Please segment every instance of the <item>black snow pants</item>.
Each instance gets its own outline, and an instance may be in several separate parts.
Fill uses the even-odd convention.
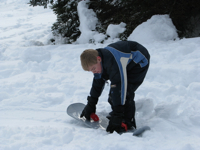
[[[131,76],[133,77],[131,81],[133,81],[130,83],[128,79],[128,83],[127,90],[126,101],[124,107],[124,120],[128,127],[128,128],[133,127],[137,128],[136,127],[135,114],[136,109],[135,106],[134,96],[135,98],[135,92],[137,89],[142,83],[145,77],[149,67],[149,62],[148,65],[143,68],[140,68],[140,67],[138,64],[135,68],[132,75]],[[113,101],[109,92],[109,96],[108,101],[110,104],[112,109],[113,107]]]

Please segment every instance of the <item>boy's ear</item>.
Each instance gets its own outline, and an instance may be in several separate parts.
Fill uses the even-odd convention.
[[[99,56],[97,56],[97,62],[101,62],[101,57]]]

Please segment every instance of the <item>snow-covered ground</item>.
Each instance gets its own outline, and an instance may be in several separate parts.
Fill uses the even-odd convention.
[[[119,135],[117,133],[109,134],[100,129],[90,129],[84,127],[68,116],[65,111],[68,105],[75,102],[79,102],[86,103],[86,98],[90,90],[93,73],[85,72],[81,69],[79,57],[82,51],[88,48],[96,48],[103,47],[113,41],[117,41],[117,39],[110,39],[104,44],[85,44],[81,40],[82,44],[60,45],[48,45],[48,40],[51,36],[51,25],[55,22],[56,18],[51,9],[43,9],[43,7],[29,7],[26,3],[30,0],[1,0],[0,7],[0,150],[111,150],[131,150],[135,149],[140,150],[200,150],[200,42],[200,38],[182,39],[177,39],[177,35],[174,27],[167,15],[161,16],[154,16],[134,30],[129,39],[138,41],[148,49],[151,55],[151,64],[146,78],[141,87],[137,90],[135,99],[137,109],[136,118],[138,126],[147,125],[151,127],[150,131],[144,133],[143,137],[133,137],[130,133]],[[107,114],[111,109],[107,101],[107,97],[110,85],[106,86],[97,106],[97,114]],[[111,27],[107,33],[114,35]],[[86,9],[80,6],[80,9]]]

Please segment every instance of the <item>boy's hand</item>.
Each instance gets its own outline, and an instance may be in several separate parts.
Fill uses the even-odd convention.
[[[90,115],[93,113],[95,113],[96,107],[97,106],[91,107],[91,106],[87,104],[83,110],[81,116],[80,115],[81,119],[83,116],[88,120],[90,120]]]
[[[121,114],[120,113],[116,113],[112,115],[110,119],[109,124],[106,130],[108,132],[113,133],[115,130],[118,134],[122,128],[121,127],[123,118]]]
[[[98,100],[99,99],[88,96],[87,101],[88,99],[88,102],[84,109],[83,109],[82,113],[80,117],[86,116],[84,117],[88,120],[90,120],[90,116],[91,114],[96,112],[96,105]]]
[[[124,112],[124,106],[120,105],[113,107],[113,111],[110,119],[109,124],[106,130],[108,132],[113,133],[115,130],[117,133],[121,133],[119,132],[123,130],[126,131],[127,131],[127,126],[124,122],[123,124]]]

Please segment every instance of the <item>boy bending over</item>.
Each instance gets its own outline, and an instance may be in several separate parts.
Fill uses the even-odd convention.
[[[135,104],[134,100],[135,92],[142,83],[146,75],[149,65],[150,60],[150,56],[146,48],[140,44],[136,42],[132,41],[120,41],[115,43],[111,44],[104,48],[95,49],[90,49],[83,51],[80,57],[81,61],[82,68],[86,71],[91,71],[94,75],[93,82],[90,93],[90,96],[87,97],[88,102],[83,111],[82,112],[81,117],[85,116],[86,119],[90,120],[90,115],[96,112],[96,105],[104,87],[106,81],[109,80],[111,81],[111,85],[109,94],[108,101],[111,105],[112,111],[108,117],[110,119],[109,124],[106,131],[112,133],[115,131],[119,133],[125,128],[131,129],[132,127],[136,128],[135,115]]]

